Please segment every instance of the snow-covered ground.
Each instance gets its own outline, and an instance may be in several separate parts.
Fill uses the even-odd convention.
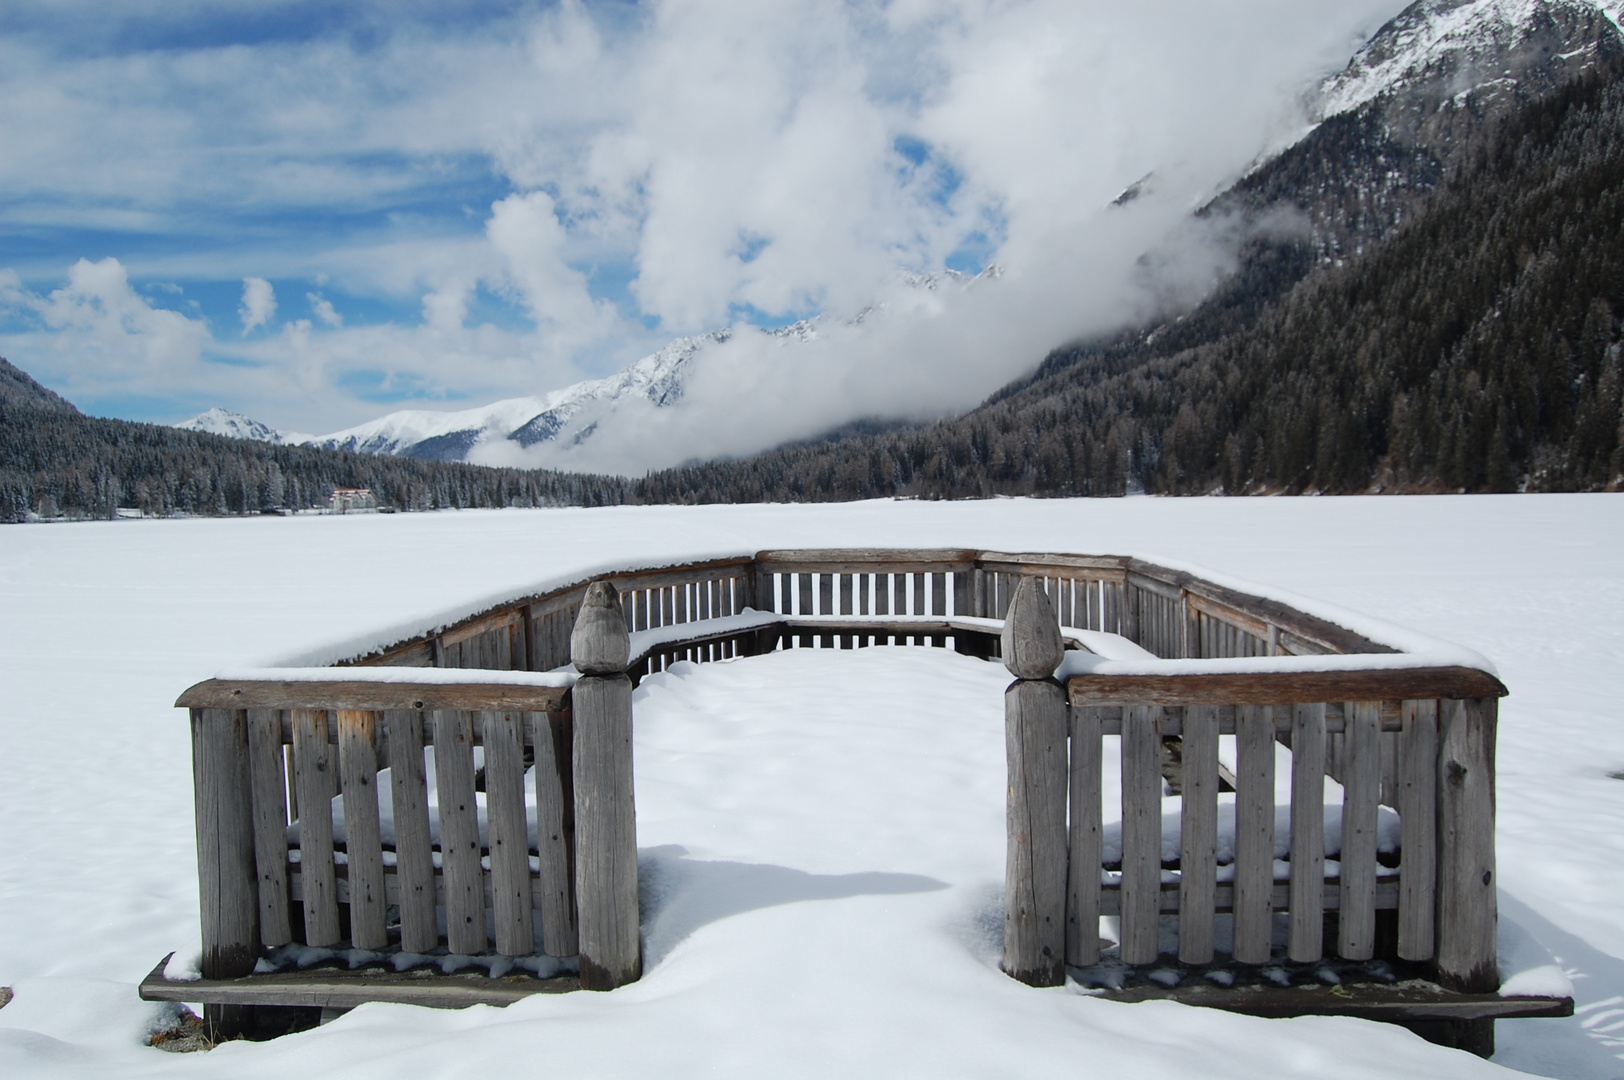
[[[1579,1018],[1499,1023],[1500,1064],[1550,1075],[1615,1080],[1624,1065],[1624,780],[1624,679],[1624,498],[1610,495],[1422,498],[873,503],[829,507],[659,508],[70,524],[0,529],[0,980],[17,994],[0,1012],[0,1075],[461,1076],[521,1070],[575,1076],[1422,1076],[1489,1075],[1496,1067],[1379,1024],[1327,1019],[1262,1021],[1164,1004],[1113,1005],[1064,989],[1030,990],[997,972],[1003,842],[1002,668],[940,651],[784,654],[669,673],[646,681],[636,701],[639,838],[647,887],[645,979],[611,994],[576,994],[453,1013],[374,1004],[300,1036],[176,1057],[140,1044],[159,1009],[137,1001],[134,985],[166,951],[196,949],[196,893],[186,721],[170,704],[184,686],[225,666],[343,638],[582,567],[718,548],[889,544],[1162,554],[1389,618],[1488,654],[1513,692],[1502,707],[1499,749],[1502,957],[1507,973],[1559,961],[1575,980]]]

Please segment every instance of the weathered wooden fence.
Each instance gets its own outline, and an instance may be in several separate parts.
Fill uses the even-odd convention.
[[[1016,678],[1006,698],[1010,787],[1005,969],[1021,980],[1049,986],[1101,957],[1100,916],[1119,918],[1121,961],[1155,963],[1163,916],[1177,915],[1178,961],[1199,966],[1215,959],[1217,916],[1231,916],[1234,961],[1258,965],[1272,958],[1275,912],[1287,913],[1289,960],[1369,959],[1387,932],[1399,958],[1432,963],[1441,983],[1464,992],[1496,989],[1493,756],[1496,701],[1505,691],[1486,666],[1406,634],[1392,640],[1188,573],[1125,557],[1014,554],[948,549],[781,551],[614,573],[524,597],[330,668],[256,670],[197,684],[176,702],[192,712],[205,980],[247,977],[264,950],[293,942],[380,952],[578,956],[582,986],[607,989],[639,977],[630,686],[677,661],[710,662],[786,648],[846,649],[889,644],[941,647],[1004,660]],[[1101,790],[1107,740],[1117,740],[1121,765],[1120,832],[1110,836]],[[1341,836],[1328,874],[1323,800],[1327,775],[1341,785]],[[1289,836],[1276,839],[1276,745],[1290,748]],[[210,1019],[229,1029],[235,1005],[268,999],[243,988],[217,997]],[[1220,861],[1220,784],[1234,787],[1233,840]],[[1377,845],[1380,807],[1397,813],[1401,840],[1392,851]],[[1164,822],[1164,781],[1180,791],[1177,823]],[[1220,763],[1224,738],[1234,738],[1233,768]],[[1322,939],[1332,911],[1336,940]]]

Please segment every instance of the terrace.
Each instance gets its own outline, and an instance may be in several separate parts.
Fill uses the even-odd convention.
[[[1188,569],[1124,557],[943,550],[776,551],[602,573],[449,619],[443,625],[310,656],[309,665],[227,671],[180,696],[192,717],[204,950],[202,980],[166,979],[162,964],[141,987],[146,998],[201,1002],[221,1034],[253,1027],[256,1008],[343,1009],[371,999],[451,1006],[630,983],[641,974],[630,686],[679,661],[711,663],[788,649],[939,648],[1006,663],[1016,678],[1005,698],[1010,790],[1003,969],[1036,986],[1074,978],[1122,1000],[1164,997],[1267,1015],[1339,1013],[1400,1020],[1437,1040],[1486,1053],[1495,1017],[1567,1014],[1572,1001],[1496,995],[1493,748],[1497,701],[1506,691],[1482,656],[1419,634]]]

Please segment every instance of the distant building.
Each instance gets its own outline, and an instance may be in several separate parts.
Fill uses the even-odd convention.
[[[379,506],[374,492],[368,488],[335,488],[331,495],[330,510],[336,513],[347,513],[355,511],[375,511]]]

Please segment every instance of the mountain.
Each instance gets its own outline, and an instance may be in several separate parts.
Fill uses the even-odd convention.
[[[11,408],[28,408],[44,411],[77,414],[78,409],[54,392],[41,385],[25,373],[4,359],[0,357],[0,407]]]
[[[401,410],[329,435],[313,436],[284,433],[239,414],[216,407],[175,427],[264,442],[315,446],[328,449],[446,461],[462,461],[484,457],[508,463],[522,450],[527,464],[547,464],[549,455],[583,444],[597,436],[600,422],[617,410],[646,402],[656,408],[670,408],[682,399],[685,383],[707,348],[732,340],[740,331],[728,326],[702,335],[677,338],[658,351],[605,378],[581,382],[541,395],[507,399],[462,411]],[[907,289],[930,292],[998,278],[1002,271],[994,265],[975,277],[952,270],[902,276],[900,283]],[[788,347],[817,339],[835,316],[821,315],[762,333]],[[863,308],[845,322],[857,327],[887,310],[883,302]]]
[[[276,444],[303,442],[301,437],[287,435],[262,423],[235,412],[216,407],[186,421],[173,425],[178,430],[204,432],[221,436]]]
[[[1056,349],[1038,370],[964,416],[919,428],[650,474],[636,486],[636,499],[649,502],[798,501],[886,496],[1109,495],[1138,490],[1169,493],[1573,490],[1624,489],[1624,48],[1611,8],[1573,2],[1483,3],[1418,3],[1386,25],[1324,90],[1333,112],[1299,143],[1262,165],[1204,210],[1258,223],[1234,276],[1202,305],[1108,340]]]

